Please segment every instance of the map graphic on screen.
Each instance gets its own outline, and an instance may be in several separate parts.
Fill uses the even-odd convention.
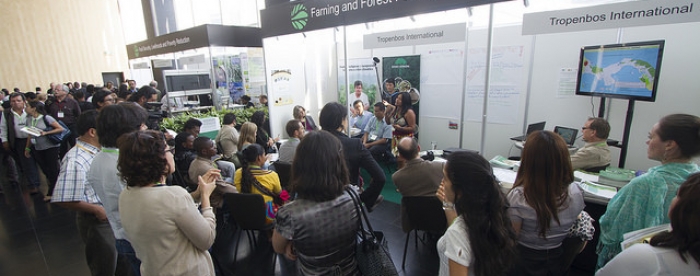
[[[590,47],[585,47],[582,51],[580,63],[579,80],[577,94],[597,94],[603,96],[630,98],[645,100],[654,100],[658,71],[664,42],[656,42],[645,45],[614,45]]]

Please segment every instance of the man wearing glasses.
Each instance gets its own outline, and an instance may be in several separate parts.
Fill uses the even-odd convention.
[[[573,169],[585,169],[604,166],[610,164],[611,159],[610,155],[610,151],[607,144],[607,140],[610,130],[610,125],[604,118],[589,118],[582,128],[582,140],[586,142],[584,146],[571,156],[571,161]]]

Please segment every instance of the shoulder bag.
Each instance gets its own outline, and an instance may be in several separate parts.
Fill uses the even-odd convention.
[[[58,122],[64,130],[60,133],[55,134],[47,135],[47,138],[52,142],[56,144],[60,143],[68,137],[71,133],[70,129],[69,129],[65,123],[61,121],[56,119],[56,122]],[[48,122],[45,117],[49,115],[44,115],[43,118],[46,127],[45,131],[49,131],[54,129]]]
[[[360,272],[366,276],[389,276],[398,275],[396,268],[391,258],[388,248],[388,243],[384,236],[383,232],[373,230],[366,213],[362,205],[358,194],[352,188],[346,187],[346,191],[352,199],[358,216],[358,228],[357,233],[358,239],[355,252],[358,265]],[[365,228],[363,224],[363,218],[367,227]]]

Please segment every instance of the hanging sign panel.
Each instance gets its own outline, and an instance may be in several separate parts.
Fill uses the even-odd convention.
[[[407,16],[462,8],[500,2],[510,0],[307,0],[303,1],[297,1],[271,6],[261,11],[261,20],[263,37],[275,36],[302,32],[340,26],[383,20]]]
[[[649,1],[635,1],[573,9],[523,14],[522,35],[530,35],[582,31],[604,29],[681,23],[696,22],[700,21],[700,0],[653,0]]]
[[[369,49],[404,46],[419,45],[437,44],[455,42],[464,42],[466,34],[466,24],[459,23],[455,24],[445,25],[414,29],[402,30],[364,35],[363,42],[364,49]]]

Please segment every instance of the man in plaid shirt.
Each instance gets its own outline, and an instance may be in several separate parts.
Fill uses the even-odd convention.
[[[51,201],[62,207],[76,211],[76,222],[82,239],[85,244],[85,252],[88,265],[93,275],[115,275],[117,255],[115,244],[114,235],[107,218],[106,212],[94,190],[86,181],[86,175],[90,167],[95,154],[101,150],[96,133],[96,120],[98,113],[92,110],[81,114],[77,121],[78,140],[75,146],[67,152],[62,161],[59,177]]]

